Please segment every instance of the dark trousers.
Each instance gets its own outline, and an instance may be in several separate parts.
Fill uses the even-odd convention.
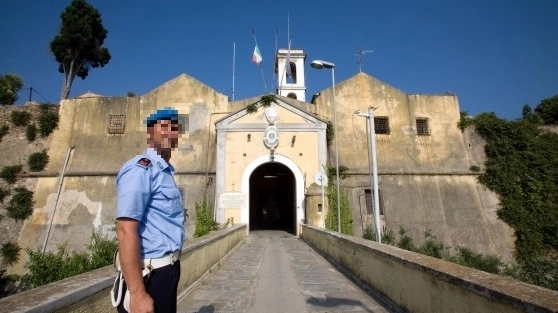
[[[156,313],[176,313],[177,309],[177,289],[180,276],[180,261],[176,261],[173,265],[169,265],[153,270],[149,276],[144,279],[146,290],[153,299]],[[122,302],[117,308],[118,313],[128,313],[124,308]],[[124,291],[126,290],[126,286],[124,283]]]

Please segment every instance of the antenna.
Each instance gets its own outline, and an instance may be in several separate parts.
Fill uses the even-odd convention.
[[[356,54],[355,54],[357,58],[357,63],[359,71],[360,72],[362,72],[362,69],[361,69],[363,61],[362,61],[364,54],[369,53],[375,52],[372,50],[363,50],[359,47],[360,48],[357,48]]]

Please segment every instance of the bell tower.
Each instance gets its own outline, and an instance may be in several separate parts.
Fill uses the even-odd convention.
[[[302,49],[294,49],[278,49],[275,62],[275,72],[278,78],[277,90],[277,94],[302,101],[305,101],[305,93],[306,89],[305,82],[304,64],[306,55]]]

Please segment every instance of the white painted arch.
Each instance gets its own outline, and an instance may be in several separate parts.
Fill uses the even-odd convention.
[[[299,230],[298,224],[305,219],[304,177],[300,169],[296,163],[284,155],[279,154],[275,154],[273,162],[281,163],[289,168],[294,175],[295,181],[296,203],[296,223],[295,227],[297,237]],[[263,155],[253,160],[245,169],[242,175],[241,186],[241,192],[246,195],[249,200],[250,198],[250,177],[254,170],[262,164],[270,162],[270,155]],[[244,223],[249,224],[249,220],[250,204],[248,200],[248,204],[241,212],[241,221]]]

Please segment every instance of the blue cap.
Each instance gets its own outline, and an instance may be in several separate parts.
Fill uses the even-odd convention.
[[[146,118],[145,122],[148,127],[151,126],[160,120],[169,120],[179,122],[179,115],[177,110],[173,108],[167,107],[159,109],[158,110],[150,115]]]

